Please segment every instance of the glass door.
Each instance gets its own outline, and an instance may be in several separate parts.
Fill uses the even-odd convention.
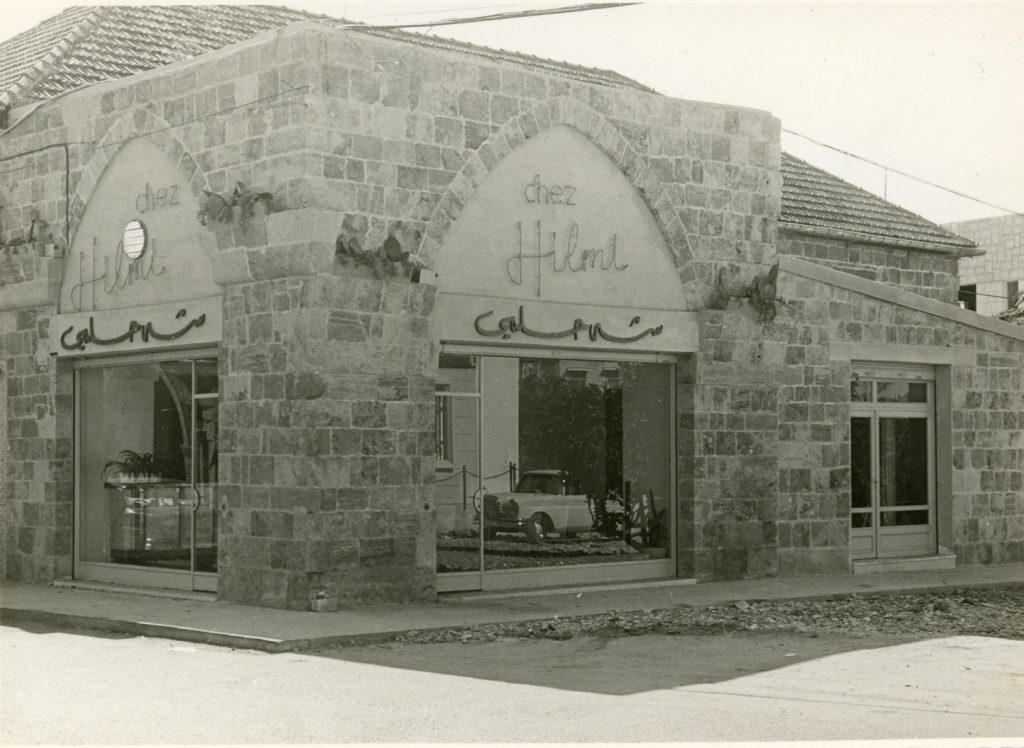
[[[115,364],[91,362],[80,364],[76,378],[77,405],[76,492],[77,555],[75,573],[77,577],[125,584],[211,591],[216,590],[218,515],[215,503],[218,457],[218,399],[217,360],[211,356],[182,358],[135,358]]]
[[[852,386],[851,421],[851,550],[853,559],[861,559],[927,555],[936,551],[933,405],[932,382],[859,379]]]
[[[441,355],[438,381],[435,392],[435,452],[434,501],[436,521],[436,559],[438,591],[477,590],[481,588],[482,537],[480,530],[480,509],[482,505],[483,484],[481,479],[480,398],[478,391],[478,356]]]

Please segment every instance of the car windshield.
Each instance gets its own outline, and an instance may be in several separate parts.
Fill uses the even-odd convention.
[[[522,493],[536,493],[558,495],[561,493],[561,488],[562,482],[560,476],[552,474],[535,474],[527,473],[522,476],[517,485],[516,491]]]

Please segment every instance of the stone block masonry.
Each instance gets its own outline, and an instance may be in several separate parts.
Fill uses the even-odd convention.
[[[429,368],[433,347],[422,333],[432,308],[434,287],[366,278],[318,275],[233,285],[227,291],[221,409],[222,531],[220,547],[222,594],[243,603],[304,608],[320,593],[328,606],[357,601],[422,599],[433,597],[434,545],[432,493],[428,485],[433,473],[433,383],[421,373]]]
[[[337,261],[334,241],[340,231],[374,254],[390,236],[429,267],[442,252],[447,231],[479,183],[511,150],[542,130],[564,123],[581,131],[611,158],[637,187],[668,237],[690,304],[698,307],[716,262],[727,259],[749,277],[774,255],[774,222],[781,205],[778,121],[761,112],[677,101],[631,89],[612,89],[471,57],[301,23],[275,34],[129,79],[101,84],[45,104],[3,138],[5,155],[59,142],[94,143],[70,146],[68,196],[72,238],[94,190],[123,144],[144,137],[178,167],[184,190],[229,194],[237,184],[274,194],[273,214],[240,224],[210,223],[205,239],[215,281],[224,289],[223,340],[220,346],[220,497],[219,596],[234,601],[301,609],[321,593],[329,606],[362,600],[428,598],[433,595],[433,383],[437,352],[428,334],[434,290],[356,263]],[[42,581],[71,574],[73,376],[45,355],[56,295],[39,259],[4,274],[2,294],[23,300],[2,309],[9,443],[7,573],[12,578]],[[18,174],[0,176],[6,242],[26,235],[33,211],[61,236],[65,201],[63,153],[56,150],[11,161]]]
[[[798,257],[923,296],[952,303],[956,301],[959,288],[957,255],[919,249],[903,249],[839,239],[828,239],[800,234],[797,229],[785,229],[779,231],[779,253]]]
[[[756,324],[752,308],[734,300],[727,310],[703,312],[703,350],[696,358],[692,431],[681,438],[695,445],[693,528],[687,528],[696,575],[733,577],[846,571],[849,567],[850,459],[850,385],[853,363],[830,354],[833,345],[854,343],[902,349],[893,361],[913,361],[915,348],[936,352],[949,363],[951,432],[948,458],[952,482],[948,508],[938,507],[939,544],[956,552],[960,564],[1018,562],[1024,557],[1024,342],[913,309],[912,296],[903,307],[817,280],[782,273],[778,295],[790,300],[770,325]]]
[[[0,313],[0,351],[4,351],[1,368],[4,374],[4,426],[0,446],[4,448],[1,492],[4,536],[4,564],[8,578],[41,582],[71,575],[72,516],[71,415],[72,400],[70,372],[49,356],[49,317],[55,310],[45,307]],[[0,257],[0,281],[16,281],[32,274],[28,266],[39,265],[39,260],[28,257]]]

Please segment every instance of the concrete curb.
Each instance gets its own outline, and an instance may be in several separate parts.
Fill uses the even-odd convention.
[[[287,641],[282,640],[175,626],[164,624],[68,614],[46,611],[11,608],[1,608],[0,613],[0,625],[14,625],[28,623],[42,624],[62,629],[91,631],[142,636],[245,649],[250,649],[272,653],[287,651]]]

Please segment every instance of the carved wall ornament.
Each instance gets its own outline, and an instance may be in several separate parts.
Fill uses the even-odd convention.
[[[259,205],[267,213],[272,211],[274,197],[271,192],[251,190],[241,182],[237,182],[230,196],[226,197],[207,190],[203,190],[204,197],[197,215],[197,219],[201,225],[206,226],[212,222],[229,223],[235,222],[243,226],[256,215]]]
[[[346,215],[335,243],[335,259],[345,266],[351,262],[369,268],[379,280],[396,276],[400,269],[415,283],[418,279],[419,271],[426,266],[419,257],[404,249],[400,240],[396,237],[394,232],[389,232],[381,246],[375,250],[362,248],[366,234],[366,222],[364,217]]]
[[[777,291],[778,263],[776,263],[763,275],[756,276],[748,283],[731,283],[732,289],[727,291],[725,277],[726,267],[719,267],[707,308],[721,310],[728,308],[729,300],[735,298],[746,299],[754,310],[756,319],[762,326],[773,322],[777,313],[776,304],[789,306],[790,302],[776,295]],[[732,268],[734,276],[739,268]]]

